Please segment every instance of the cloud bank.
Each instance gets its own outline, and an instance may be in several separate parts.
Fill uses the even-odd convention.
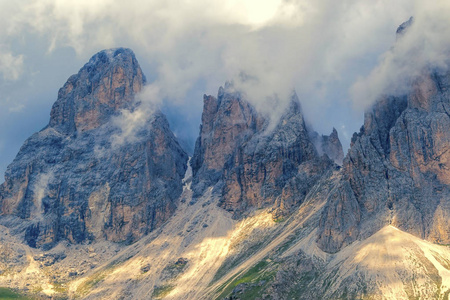
[[[397,40],[391,49],[383,54],[380,58],[379,64],[365,77],[360,77],[349,90],[355,105],[359,108],[368,108],[379,96],[384,94],[391,95],[400,95],[407,94],[412,86],[412,82],[421,77],[424,71],[433,70],[440,72],[447,72],[450,64],[450,20],[448,16],[450,15],[450,2],[446,1],[438,1],[431,3],[426,3],[422,1],[416,1],[416,13],[402,33],[398,34]]]
[[[264,113],[276,115],[286,107],[292,89],[296,90],[308,120],[321,133],[328,133],[334,125],[338,130],[345,146],[350,136],[362,123],[362,112],[381,94],[400,92],[409,80],[409,76],[426,65],[447,66],[450,19],[448,0],[427,1],[423,0],[372,1],[358,0],[269,0],[265,1],[247,0],[218,1],[214,0],[137,0],[125,2],[116,0],[79,1],[43,0],[19,0],[14,2],[0,1],[0,26],[5,29],[0,33],[0,74],[1,104],[6,108],[0,117],[14,125],[14,120],[3,114],[23,106],[21,114],[30,113],[31,100],[45,104],[45,113],[48,117],[48,108],[55,99],[43,91],[50,90],[55,96],[57,88],[91,56],[101,49],[122,46],[133,49],[158,97],[178,136],[192,141],[198,135],[203,93],[215,95],[219,86],[231,79],[237,87],[243,89],[251,102]],[[416,20],[406,36],[395,43],[395,29],[413,14]],[[123,124],[140,123],[140,118],[134,114]],[[0,140],[7,136],[0,131]],[[135,129],[129,129],[131,137]]]

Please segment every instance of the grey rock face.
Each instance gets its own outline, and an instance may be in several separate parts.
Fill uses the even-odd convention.
[[[320,157],[310,137],[301,112],[300,104],[297,97],[293,94],[290,106],[275,126],[270,128],[269,120],[264,116],[260,114],[246,101],[241,98],[239,93],[231,91],[231,87],[220,88],[217,99],[211,96],[204,96],[204,112],[202,118],[202,125],[192,161],[193,175],[193,191],[199,196],[208,186],[214,186],[215,190],[222,196],[220,205],[238,216],[252,208],[259,208],[275,204],[278,208],[276,214],[281,217],[300,204],[310,189],[333,163],[327,156]]]
[[[342,165],[344,156],[342,145],[339,139],[338,134],[334,127],[332,132],[329,136],[325,135],[320,135],[316,132],[310,129],[310,136],[320,155],[321,154],[325,154],[338,165]]]
[[[85,66],[80,70],[78,74],[71,76],[59,91],[57,100],[52,107],[49,125],[53,128],[62,133],[71,134],[77,131],[83,131],[96,128],[105,123],[109,120],[111,116],[118,113],[120,109],[129,107],[133,99],[135,94],[141,90],[146,81],[141,69],[133,53],[130,49],[120,48],[101,51],[93,56]]]
[[[318,240],[318,244],[323,250],[334,252],[358,238],[362,239],[374,233],[384,226],[390,224],[422,238],[439,243],[448,243],[450,239],[449,223],[450,203],[450,101],[450,74],[440,74],[436,72],[424,72],[422,77],[415,82],[411,93],[404,97],[386,97],[378,101],[370,112],[365,114],[365,123],[359,134],[354,135],[351,148],[344,161],[343,171],[344,175],[340,186],[330,197],[321,219]]]
[[[208,96],[204,95],[204,107],[202,117],[202,123],[200,129],[200,134],[196,142],[194,153],[191,161],[193,174],[193,188],[195,197],[201,195],[207,187],[216,185],[222,178],[225,165],[239,146],[264,127],[265,119],[256,112],[255,110],[247,101],[243,100],[238,92],[234,92],[231,86],[228,84],[223,88],[219,88],[218,97]]]
[[[105,50],[95,55],[77,74],[73,75],[59,92],[58,99],[52,109],[51,118],[48,126],[28,139],[24,144],[13,162],[6,171],[4,184],[0,188],[1,222],[21,232],[29,245],[35,247],[50,247],[63,238],[75,244],[97,238],[105,238],[112,241],[132,242],[160,225],[171,216],[176,207],[176,202],[182,191],[182,182],[188,157],[176,140],[164,115],[158,112],[148,118],[145,124],[137,129],[134,138],[122,144],[115,143],[115,138],[125,134],[115,121],[122,107],[133,110],[134,97],[146,82],[133,53],[127,49]]]
[[[343,150],[342,145],[339,139],[338,134],[335,128],[334,127],[332,133],[328,136],[323,136],[322,148],[325,154],[331,159],[337,163],[337,164],[342,165],[343,160],[344,158],[344,154]]]

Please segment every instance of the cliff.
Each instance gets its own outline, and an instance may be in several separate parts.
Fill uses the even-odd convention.
[[[132,242],[158,227],[172,215],[182,190],[182,179],[186,169],[187,157],[174,136],[164,115],[158,111],[148,116],[143,126],[137,128],[135,136],[126,143],[116,143],[117,139],[128,133],[117,122],[124,112],[133,113],[137,108],[135,97],[145,85],[145,78],[132,51],[128,49],[119,48],[99,52],[75,75],[71,76],[58,93],[58,98],[52,109],[49,125],[29,138],[21,148],[15,159],[6,171],[4,184],[0,188],[1,222],[21,234],[29,246],[49,248],[64,239],[74,243],[97,239]]]

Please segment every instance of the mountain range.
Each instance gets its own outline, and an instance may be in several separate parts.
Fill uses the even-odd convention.
[[[5,181],[0,187],[0,285],[36,299],[391,299],[448,299],[450,288],[450,73],[427,67],[414,81],[405,95],[384,95],[365,113],[363,127],[353,136],[350,148],[345,156],[336,130],[332,128],[329,136],[317,134],[305,121],[300,100],[293,91],[285,112],[277,119],[258,111],[230,81],[218,89],[217,96],[205,95],[200,131],[191,158],[180,145],[163,113],[146,102],[144,91],[147,81],[133,52],[125,47],[98,52],[60,89],[47,126],[27,139],[5,173]],[[407,22],[399,27],[397,34],[405,34]]]

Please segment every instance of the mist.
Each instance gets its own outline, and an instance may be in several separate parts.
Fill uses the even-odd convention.
[[[117,146],[131,138],[149,110],[159,108],[167,115],[173,131],[186,147],[192,149],[201,119],[203,93],[216,95],[219,87],[230,80],[258,110],[276,119],[287,106],[292,90],[296,91],[302,105],[305,117],[315,130],[323,134],[329,134],[334,126],[338,130],[344,149],[348,148],[351,136],[362,124],[363,112],[382,94],[405,93],[411,78],[426,66],[447,69],[449,14],[449,5],[446,1],[402,0],[397,1],[329,0],[208,1],[204,0],[132,1],[101,0],[95,1],[19,0],[12,3],[0,0],[0,24],[4,29],[0,34],[0,118],[3,122],[0,128],[0,172],[11,161],[26,137],[45,126],[59,87],[95,53],[105,48],[124,47],[132,48],[151,86],[150,96],[152,105],[134,114],[124,112],[116,122],[129,126],[123,130],[124,135],[115,137]],[[396,41],[396,28],[414,15],[414,23],[405,35]]]
[[[395,44],[387,51],[381,55],[377,66],[365,77],[361,77],[350,87],[350,93],[355,105],[358,108],[366,109],[382,95],[393,95],[398,96],[408,94],[413,85],[412,83],[429,71],[440,72],[447,72],[449,67],[450,59],[450,21],[448,17],[450,12],[450,3],[447,1],[438,1],[432,5],[428,5],[424,2],[416,1],[417,11],[413,18],[410,19],[404,31],[398,35]]]

